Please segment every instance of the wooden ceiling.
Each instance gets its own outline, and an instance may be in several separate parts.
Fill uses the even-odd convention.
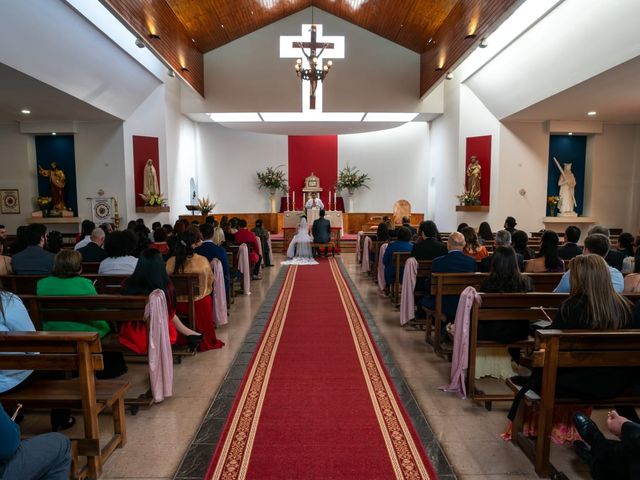
[[[165,0],[169,5],[194,40],[198,48],[205,53],[310,6],[316,7],[419,53],[424,52],[428,41],[436,32],[455,5],[464,0],[232,0]]]
[[[483,35],[488,35],[521,0],[100,0],[125,24],[200,94],[204,96],[203,54],[299,11],[312,6],[327,12],[421,54],[420,85],[420,97],[426,93],[473,48],[478,44]]]

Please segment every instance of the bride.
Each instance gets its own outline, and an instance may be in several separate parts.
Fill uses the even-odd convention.
[[[311,244],[314,240],[308,231],[307,218],[302,216],[297,232],[292,239],[287,251],[287,260],[281,263],[288,265],[316,265],[319,263],[313,259]]]

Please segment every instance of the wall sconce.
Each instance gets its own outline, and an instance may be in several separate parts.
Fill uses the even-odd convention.
[[[450,72],[447,73],[445,78],[448,80],[452,80],[454,77],[454,75]]]

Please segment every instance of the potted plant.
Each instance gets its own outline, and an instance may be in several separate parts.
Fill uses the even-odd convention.
[[[209,196],[205,197],[203,197],[198,199],[198,206],[201,213],[204,217],[208,216],[209,213],[215,208],[216,204],[215,202],[211,202],[209,198]]]
[[[275,167],[267,167],[263,172],[257,172],[259,190],[260,189],[264,188],[270,191],[271,203],[271,213],[276,213],[275,204],[275,195],[278,190],[285,192],[287,192],[288,186],[285,171],[282,170],[283,164]]]
[[[556,210],[557,206],[559,203],[560,197],[558,196],[548,196],[547,201],[547,203],[549,211],[549,216],[556,216]]]
[[[145,202],[145,206],[160,207],[166,205],[167,200],[164,197],[163,193],[149,193],[148,195],[144,194],[138,194],[143,200]]]
[[[465,190],[463,194],[457,196],[461,205],[465,206],[469,206],[480,205],[480,198],[476,195],[469,192]]]
[[[363,187],[369,189],[367,183],[371,178],[365,173],[362,172],[357,168],[348,165],[339,171],[336,186],[335,185],[337,191],[347,189],[349,196],[349,212],[353,211],[353,195],[355,191]]]

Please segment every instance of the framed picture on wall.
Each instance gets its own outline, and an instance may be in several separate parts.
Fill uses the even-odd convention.
[[[0,189],[0,214],[20,214],[19,191],[16,189]]]

